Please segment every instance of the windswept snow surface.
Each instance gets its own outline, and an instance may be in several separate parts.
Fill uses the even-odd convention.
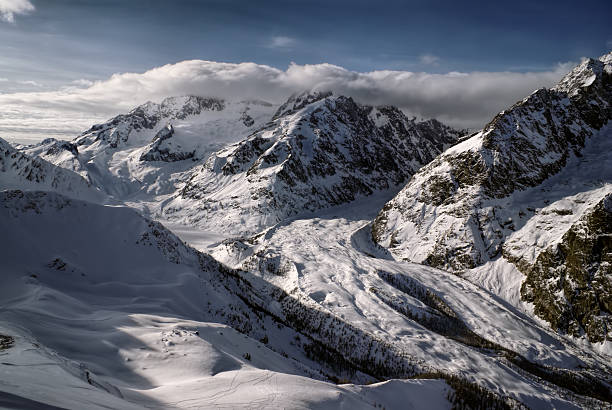
[[[297,354],[295,350],[284,356],[269,349],[266,345],[222,324],[212,322],[239,307],[252,325],[256,326],[256,317],[227,287],[215,285],[224,278],[214,261],[185,246],[160,225],[150,222],[128,208],[95,205],[44,192],[3,191],[0,195],[0,256],[3,282],[0,288],[0,334],[14,337],[14,346],[0,350],[0,406],[28,408],[40,404],[72,409],[203,408],[371,408],[377,404],[392,409],[398,402],[413,408],[451,408],[445,397],[450,388],[441,380],[416,380],[394,381],[368,386],[336,385],[313,379],[316,371],[291,357]],[[286,328],[270,334],[273,338],[290,340],[297,334]],[[272,333],[275,324],[267,323]]]

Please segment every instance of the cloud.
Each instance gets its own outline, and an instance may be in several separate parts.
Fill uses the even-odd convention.
[[[419,60],[421,64],[426,65],[432,65],[436,66],[439,64],[440,58],[436,56],[429,54],[424,54],[419,57]]]
[[[269,48],[287,48],[292,46],[296,44],[298,42],[294,39],[289,37],[283,36],[274,36],[276,37],[272,37],[270,42],[268,45]]]
[[[193,94],[231,99],[261,99],[280,104],[292,93],[304,90],[331,90],[338,94],[351,96],[360,102],[374,105],[387,104],[398,106],[409,114],[424,118],[436,118],[452,126],[473,129],[481,127],[497,113],[539,88],[553,86],[572,66],[568,64],[562,64],[543,72],[477,72],[436,74],[417,72],[382,70],[362,73],[329,64],[304,65],[292,64],[285,70],[253,63],[234,64],[197,60],[190,60],[158,67],[142,73],[113,74],[108,80],[99,81],[84,87],[68,87],[55,91],[24,92],[0,95],[0,138],[15,135],[32,135],[39,130],[46,130],[43,136],[58,135],[76,135],[92,125],[147,101],[159,101],[168,96]]]
[[[0,0],[0,19],[10,23],[15,23],[15,14],[28,14],[26,13],[36,10],[32,3],[28,0]]]
[[[94,83],[93,81],[85,79],[79,79],[71,82],[71,84],[74,84],[75,86],[82,87],[88,87],[93,85]]]
[[[8,78],[0,78],[0,82],[8,82],[9,81]]]
[[[23,81],[18,81],[19,84],[31,86],[38,87],[42,87],[43,85],[35,81],[31,80],[21,80]]]

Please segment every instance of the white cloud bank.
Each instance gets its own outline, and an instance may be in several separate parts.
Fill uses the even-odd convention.
[[[158,101],[168,96],[193,94],[231,99],[246,99],[257,98],[280,104],[291,93],[305,89],[332,90],[337,94],[349,95],[361,102],[375,105],[382,104],[396,105],[410,114],[425,118],[436,118],[453,126],[475,128],[481,127],[496,113],[528,95],[537,88],[553,86],[569,69],[571,65],[563,64],[544,72],[482,72],[435,74],[385,70],[360,73],[329,64],[305,65],[292,64],[285,70],[252,63],[232,64],[198,60],[190,60],[158,67],[142,73],[113,74],[109,79],[88,84],[77,80],[79,87],[73,85],[57,91],[0,94],[0,138],[38,139],[48,136],[73,137],[93,124],[130,109],[149,100]]]
[[[28,0],[0,0],[0,20],[11,23],[15,23],[15,14],[24,14],[36,10],[32,3]]]

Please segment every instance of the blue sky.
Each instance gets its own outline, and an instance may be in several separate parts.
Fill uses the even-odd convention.
[[[47,89],[78,79],[102,79],[116,72],[141,72],[154,67],[183,60],[196,59],[230,62],[250,61],[284,69],[293,61],[299,64],[330,63],[358,71],[385,69],[436,72],[461,71],[545,71],[558,62],[577,61],[584,56],[598,56],[612,48],[612,1],[516,1],[506,2],[484,1],[300,1],[174,0],[29,0],[36,10],[21,15],[15,14],[13,23],[0,22],[0,78],[9,79],[0,84],[0,91],[6,92],[39,88]]]

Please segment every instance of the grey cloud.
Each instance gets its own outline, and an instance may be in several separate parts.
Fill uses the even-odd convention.
[[[84,87],[88,87],[94,84],[94,82],[90,80],[84,79],[78,79],[73,81],[70,83],[76,85],[74,86]]]
[[[35,81],[31,80],[21,80],[23,81],[18,81],[19,84],[31,86],[38,87],[42,87],[43,85]]]

